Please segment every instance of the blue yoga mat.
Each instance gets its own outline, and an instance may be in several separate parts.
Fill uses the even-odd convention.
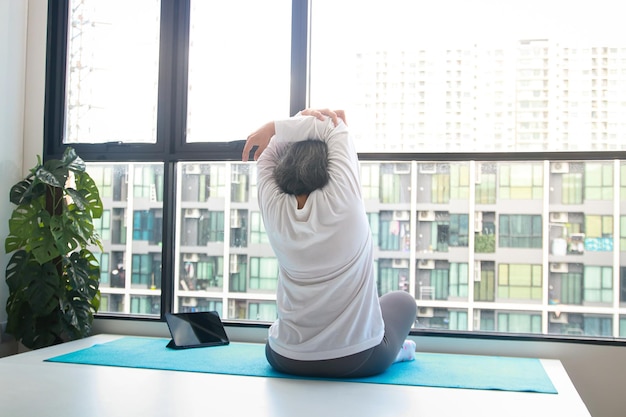
[[[224,346],[176,350],[166,348],[167,339],[132,337],[124,337],[116,340],[48,359],[45,361],[68,363],[138,368],[278,378],[315,379],[320,378],[300,378],[274,371],[265,360],[264,344],[234,343]],[[465,355],[422,353],[417,352],[415,361],[395,363],[383,374],[371,377],[352,379],[341,379],[341,381],[384,384],[529,392],[548,393],[555,394],[557,392],[539,360],[532,358],[521,358]]]

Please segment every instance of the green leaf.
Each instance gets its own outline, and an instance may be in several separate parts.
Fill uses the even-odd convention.
[[[101,218],[103,211],[103,204],[101,200],[98,188],[96,184],[91,177],[86,172],[76,177],[77,190],[82,196],[86,206],[90,211],[93,218]]]
[[[5,240],[5,251],[7,254],[19,249],[23,247],[25,242],[25,240],[17,236],[13,235],[9,235]]]
[[[77,225],[73,223],[70,219],[58,216],[55,216],[50,218],[49,226],[51,235],[53,236],[53,241],[48,243],[54,244],[57,253],[63,255],[70,253],[78,248],[83,246],[86,242],[78,232]]]
[[[86,165],[83,160],[79,157],[73,148],[69,147],[65,150],[62,160],[63,164],[68,167],[72,171],[79,173],[83,173],[86,169]]]
[[[63,330],[61,323],[61,315],[59,309],[55,308],[51,313],[43,317],[36,317],[32,327],[25,328],[24,335],[22,341],[26,346],[35,349],[52,345],[62,341],[61,337]]]
[[[36,178],[43,183],[53,187],[60,188],[64,188],[69,172],[66,166],[57,160],[50,160],[37,170],[35,174]]]
[[[69,289],[78,291],[81,297],[88,299],[95,297],[98,292],[100,272],[100,268],[97,259],[88,249],[84,249],[79,252],[73,252],[65,266],[68,282]]]
[[[8,314],[6,332],[13,335],[19,340],[23,339],[25,333],[34,327],[35,320],[31,310],[30,309],[24,292],[19,292],[15,293],[11,293],[8,298],[6,310]],[[26,346],[31,347],[28,343],[23,342]]]
[[[42,316],[46,315],[54,311],[58,306],[58,300],[63,292],[61,285],[61,280],[55,267],[51,262],[41,266],[38,271],[33,271],[38,274],[32,279],[26,291],[29,301],[30,306],[35,315]]]
[[[40,213],[40,223],[38,227],[32,231],[32,235],[27,241],[27,249],[30,248],[36,260],[41,264],[48,262],[59,256],[61,252],[59,251],[57,241],[51,230],[51,216],[43,209]]]
[[[81,192],[71,188],[66,189],[67,194],[71,197],[72,203],[69,207],[71,209],[75,208],[81,211],[85,211],[88,207],[89,203],[83,196]]]
[[[30,254],[23,250],[19,250],[13,254],[6,268],[6,280],[10,293],[15,293],[26,289],[35,275],[29,268],[32,268],[32,264],[38,265],[33,259]]]
[[[27,246],[39,228],[40,213],[46,211],[41,208],[38,199],[28,204],[23,204],[17,207],[12,213],[9,223],[9,234],[5,241],[5,251],[9,253],[20,248]]]
[[[7,332],[13,335],[25,345],[30,348],[36,348],[50,345],[59,339],[59,314],[58,307],[59,279],[53,264],[48,264],[42,268],[26,251],[18,251],[13,256],[7,268],[7,282],[10,288],[6,309],[7,313]]]
[[[10,193],[10,202],[16,205],[26,204],[30,202],[32,199],[40,197],[45,191],[45,186],[39,182],[35,182],[29,177],[12,186]]]

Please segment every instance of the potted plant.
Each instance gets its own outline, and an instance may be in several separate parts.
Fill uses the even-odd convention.
[[[28,348],[34,349],[84,337],[90,333],[94,315],[98,311],[100,300],[99,283],[100,271],[99,262],[89,248],[94,246],[102,250],[100,238],[94,227],[93,219],[102,217],[103,206],[96,184],[86,171],[85,164],[72,147],[66,149],[61,159],[42,162],[40,156],[36,166],[30,170],[30,174],[10,189],[10,201],[16,206],[9,221],[9,234],[5,241],[6,253],[14,252],[6,268],[6,280],[9,290],[6,309],[8,314],[7,331]]]

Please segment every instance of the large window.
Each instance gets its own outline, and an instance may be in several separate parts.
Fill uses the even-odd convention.
[[[419,306],[416,328],[597,337],[624,337],[626,296],[626,36],[614,2],[606,0],[584,5],[563,0],[510,2],[453,0],[427,3],[408,0],[296,0],[221,2],[194,0],[62,0],[50,1],[44,157],[58,156],[66,145],[76,147],[101,191],[106,215],[95,224],[104,241],[101,263],[102,316],[138,315],[158,319],[169,311],[218,311],[225,320],[270,322],[276,318],[275,294],[279,266],[270,247],[258,207],[255,163],[241,163],[242,142],[251,131],[272,118],[286,118],[307,107],[344,108],[360,155],[362,194],[374,242],[374,267],[379,295],[398,289],[412,294]]]

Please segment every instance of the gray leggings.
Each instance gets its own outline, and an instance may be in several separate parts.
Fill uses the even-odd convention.
[[[385,334],[380,344],[367,350],[351,355],[334,359],[307,361],[290,359],[276,353],[266,343],[266,357],[271,366],[279,372],[302,376],[333,378],[353,378],[371,376],[384,372],[394,361],[416,319],[416,306],[415,299],[409,294],[403,291],[394,291],[380,297],[380,305],[385,326]]]

